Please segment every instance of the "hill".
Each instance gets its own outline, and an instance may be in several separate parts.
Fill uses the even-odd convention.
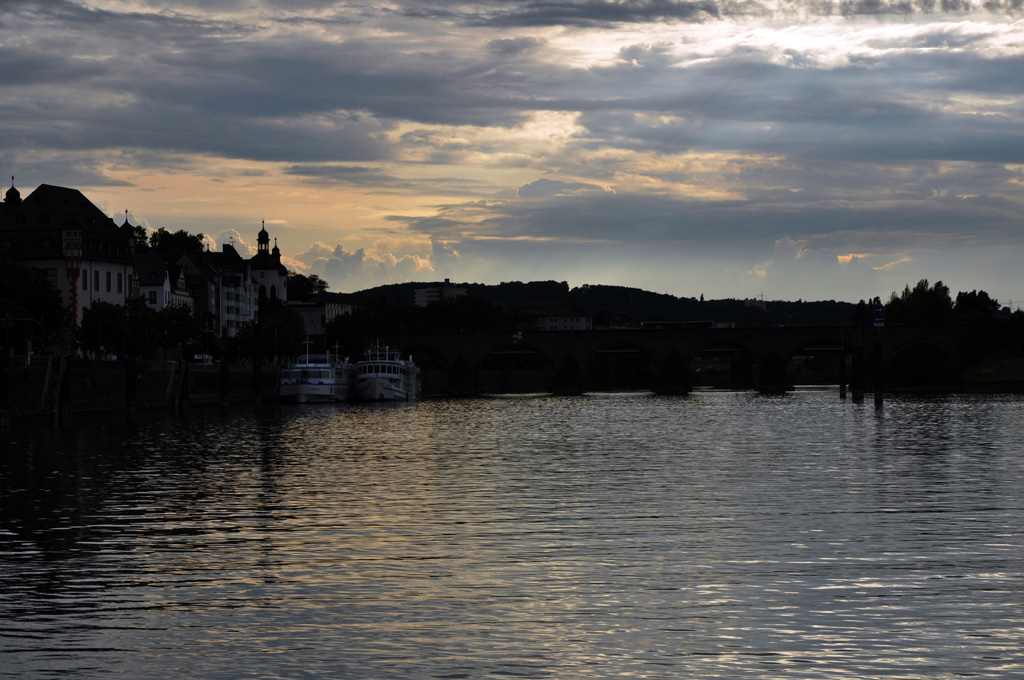
[[[773,301],[729,299],[705,300],[652,292],[632,287],[587,284],[571,289],[566,282],[545,281],[529,282],[512,281],[494,285],[474,283],[449,283],[450,288],[465,289],[466,297],[504,307],[521,308],[572,310],[592,317],[595,328],[620,327],[635,327],[646,321],[709,322],[742,326],[831,326],[854,323],[856,304],[835,301]],[[351,294],[353,301],[364,306],[415,306],[416,289],[445,286],[443,282],[411,282],[380,286]]]

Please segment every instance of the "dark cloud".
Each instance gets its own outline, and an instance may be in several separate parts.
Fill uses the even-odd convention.
[[[983,38],[950,28],[886,46],[892,53],[839,66],[820,66],[812,56],[790,48],[780,64],[771,53],[748,46],[691,64],[669,44],[633,45],[620,49],[618,64],[585,70],[544,60],[542,40],[526,36],[490,40],[481,52],[398,50],[386,41],[325,42],[307,37],[250,41],[239,38],[253,31],[239,22],[196,18],[182,14],[122,14],[85,10],[71,3],[56,3],[45,18],[68,22],[69,30],[115,56],[87,61],[44,40],[0,52],[0,87],[53,86],[34,98],[4,98],[0,110],[6,121],[24,120],[21,134],[7,140],[15,146],[78,149],[130,146],[261,160],[304,162],[383,160],[393,155],[381,135],[402,120],[424,124],[516,127],[537,111],[582,112],[581,120],[594,144],[668,152],[717,148],[841,158],[871,156],[1017,161],[1018,114],[981,118],[937,109],[934,96],[956,91],[1020,94],[1022,57],[983,57],[964,50],[922,54],[920,47],[936,44],[963,48]],[[664,2],[598,3],[516,4],[515,11],[536,11],[655,14],[677,11],[684,4]],[[449,163],[466,150],[450,146],[431,149],[430,163]],[[82,36],[83,21],[99,33]]]
[[[0,163],[28,182],[110,187],[144,173],[201,174],[210,158],[242,159],[247,169],[211,180],[224,183],[243,173],[374,197],[375,227],[389,234],[432,238],[432,252],[382,254],[369,247],[315,252],[315,265],[349,281],[413,276],[429,261],[466,264],[466,254],[560,252],[660,254],[660,248],[716,253],[720,260],[754,265],[788,257],[810,270],[831,271],[837,251],[885,253],[900,262],[932,244],[1019,243],[1024,157],[1024,63],[1017,25],[999,13],[1020,11],[1022,0],[843,0],[815,2],[751,2],[648,0],[512,1],[399,0],[386,4],[269,0],[90,3],[7,1],[0,13]],[[387,207],[399,193],[410,217]]]
[[[327,165],[296,165],[287,167],[284,172],[288,175],[310,178],[329,183],[339,183],[362,186],[379,186],[392,185],[403,181],[392,175],[383,174],[377,168],[329,164]]]
[[[554,196],[587,194],[605,191],[602,187],[587,183],[575,182],[566,182],[547,179],[542,178],[518,188],[518,197],[523,198],[530,198]]]
[[[493,56],[504,59],[516,57],[534,52],[544,45],[544,41],[533,37],[520,37],[516,38],[505,38],[493,40],[488,43],[489,50]]]
[[[625,193],[574,195],[554,193],[532,195],[529,201],[490,202],[466,213],[466,206],[450,206],[440,213],[447,218],[415,221],[411,226],[438,239],[456,239],[467,234],[479,239],[531,239],[537,241],[688,244],[709,252],[754,254],[783,238],[806,239],[834,248],[906,248],[925,239],[935,245],[969,236],[997,243],[1024,243],[1019,227],[1022,203],[998,196],[958,196],[949,192],[926,196],[827,197],[820,192],[805,196],[782,190],[743,200],[698,200]]]
[[[578,2],[564,0],[557,2],[537,2],[517,3],[513,8],[498,10],[480,19],[481,23],[491,26],[545,26],[550,25],[573,26],[606,26],[624,23],[636,23],[658,21],[699,21],[719,15],[718,4],[709,0],[699,0],[694,2],[673,0],[622,0],[615,2],[599,0],[585,0]]]

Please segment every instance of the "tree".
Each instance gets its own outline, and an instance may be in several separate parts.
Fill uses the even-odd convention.
[[[156,311],[149,307],[142,296],[128,298],[123,308],[125,316],[125,344],[123,351],[125,356],[133,356],[147,358],[157,349],[160,337],[156,322]]]
[[[84,310],[80,331],[78,337],[83,349],[98,353],[99,355],[123,353],[125,342],[125,314],[122,306],[102,301],[94,301],[90,306]]]
[[[328,282],[314,274],[308,275],[290,271],[288,274],[288,299],[292,301],[304,301],[309,299],[320,293],[326,292],[329,286]]]
[[[2,336],[4,343],[20,354],[26,346],[31,339],[35,351],[53,343],[69,325],[68,309],[63,305],[60,293],[41,269],[10,263],[0,267],[0,318],[11,319],[9,327]]]
[[[151,253],[149,241],[149,232],[144,226],[140,225],[132,225],[133,236],[135,240],[135,253]]]
[[[170,305],[156,312],[155,324],[158,335],[158,345],[164,349],[174,352],[195,342],[201,331],[200,325],[191,308],[180,305]]]
[[[953,311],[962,323],[973,324],[983,323],[994,319],[996,313],[999,309],[999,303],[990,297],[987,292],[974,290],[970,292],[958,292]]]
[[[205,235],[201,233],[193,235],[183,230],[179,230],[173,233],[162,227],[149,236],[149,248],[152,253],[165,253],[177,249],[185,253],[203,253]]]
[[[912,290],[908,284],[902,293],[893,292],[886,306],[886,324],[923,325],[936,325],[950,322],[953,309],[953,302],[950,296],[949,288],[939,281],[930,286],[927,279],[921,279]]]
[[[260,300],[257,321],[245,324],[240,330],[231,345],[241,356],[255,360],[263,361],[298,355],[301,351],[305,335],[304,323],[299,312],[283,301],[265,298]]]

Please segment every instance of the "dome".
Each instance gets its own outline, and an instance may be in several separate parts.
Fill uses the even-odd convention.
[[[12,175],[12,186],[7,191],[5,195],[5,201],[9,202],[14,203],[20,202],[21,198],[20,193],[14,186],[14,179]]]

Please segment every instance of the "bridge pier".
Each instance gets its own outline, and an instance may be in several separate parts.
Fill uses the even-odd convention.
[[[790,389],[786,379],[786,366],[788,362],[771,350],[765,355],[760,364],[760,378],[758,388],[762,394],[782,394]]]
[[[478,392],[478,382],[475,374],[470,368],[466,360],[462,354],[458,354],[452,362],[447,373],[447,385],[446,392],[448,396],[459,397],[476,395]]]
[[[689,394],[692,390],[692,383],[686,363],[676,350],[672,350],[653,381],[652,390],[658,394],[669,394],[674,395]]]
[[[552,377],[551,392],[558,395],[572,396],[584,394],[584,379],[583,372],[575,357],[574,353],[570,351],[565,357],[561,364]]]

